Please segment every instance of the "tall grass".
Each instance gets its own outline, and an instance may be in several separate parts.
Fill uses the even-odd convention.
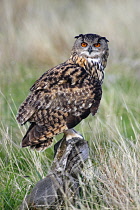
[[[138,44],[140,41],[140,32],[139,23],[140,15],[139,10],[140,2],[136,0],[118,1],[90,1],[75,1],[61,0],[59,4],[58,1],[16,0],[12,1],[8,0],[2,0],[0,10],[0,103],[0,196],[0,208],[5,210],[18,209],[25,196],[29,193],[31,189],[41,178],[45,177],[50,167],[53,157],[53,146],[41,154],[27,148],[23,149],[20,146],[21,139],[26,131],[26,127],[20,127],[17,123],[15,119],[18,107],[28,94],[28,90],[35,80],[47,69],[64,61],[69,57],[74,40],[74,36],[80,33],[97,33],[107,37],[109,40],[110,54],[103,87],[103,96],[99,111],[95,117],[90,116],[79,124],[76,128],[85,138],[89,142],[90,150],[90,158],[84,172],[85,180],[80,180],[82,189],[81,196],[77,201],[80,209],[140,209],[140,155],[139,151],[140,129],[140,96],[139,92],[140,86],[140,53]],[[77,209],[78,207],[71,206],[72,209]]]

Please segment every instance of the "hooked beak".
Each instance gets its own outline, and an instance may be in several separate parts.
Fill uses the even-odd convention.
[[[89,46],[88,51],[90,55],[92,52],[93,51],[91,46]]]

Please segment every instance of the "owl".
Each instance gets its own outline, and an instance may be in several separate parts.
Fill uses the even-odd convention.
[[[108,41],[106,38],[96,34],[81,34],[75,37],[76,39],[72,49],[70,58],[63,63],[60,64],[55,67],[48,70],[36,81],[30,89],[29,95],[21,105],[17,117],[17,121],[22,125],[30,121],[30,125],[25,135],[22,140],[22,147],[28,147],[33,148],[39,151],[47,148],[52,144],[54,136],[60,133],[64,133],[66,140],[76,136],[80,136],[73,128],[90,114],[95,115],[98,109],[102,95],[102,85],[104,77],[104,70],[106,66],[109,53],[108,45]]]

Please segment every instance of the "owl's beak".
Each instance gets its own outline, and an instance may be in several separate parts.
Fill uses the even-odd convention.
[[[88,50],[89,54],[91,54],[93,50],[91,46],[89,46]]]

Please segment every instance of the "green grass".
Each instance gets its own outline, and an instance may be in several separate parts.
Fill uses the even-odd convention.
[[[58,5],[57,1],[50,1],[46,0],[36,1],[14,1],[6,0],[1,2],[0,15],[0,39],[1,43],[0,62],[0,160],[0,209],[5,210],[19,209],[23,199],[40,179],[46,176],[53,159],[53,147],[52,147],[41,153],[26,148],[22,149],[20,145],[22,137],[25,133],[28,125],[21,128],[17,123],[15,118],[19,106],[26,97],[32,84],[43,72],[68,58],[74,41],[73,37],[78,34],[91,32],[100,34],[107,37],[109,40],[110,55],[103,86],[103,95],[98,113],[94,117],[90,116],[79,124],[76,128],[85,138],[89,142],[90,150],[90,157],[86,165],[84,172],[85,179],[80,181],[82,191],[77,203],[82,210],[86,209],[90,210],[95,209],[125,209],[129,210],[134,209],[140,209],[140,122],[140,64],[138,43],[140,43],[140,28],[138,27],[140,18],[139,7],[139,2],[129,0],[125,2],[119,1],[79,1],[66,1],[62,0],[62,4]],[[78,207],[72,205],[71,209],[76,210]],[[55,140],[61,139],[59,135]]]
[[[129,69],[128,70],[126,65],[123,72],[119,71],[120,65],[118,66],[113,66],[107,71],[103,86],[103,96],[99,111],[95,117],[90,116],[79,124],[76,128],[85,138],[89,142],[90,150],[90,159],[85,171],[87,179],[81,182],[82,192],[81,198],[77,201],[81,208],[96,209],[116,209],[140,209],[139,198],[140,189],[139,180],[140,170],[139,135],[140,129],[139,125],[140,121],[139,114],[139,106],[140,102],[139,89],[139,81]],[[4,209],[17,209],[25,196],[29,193],[31,189],[41,178],[45,177],[50,167],[53,156],[53,147],[48,149],[44,152],[40,153],[27,149],[29,148],[22,149],[20,146],[21,138],[26,129],[18,126],[16,122],[15,117],[17,111],[17,107],[25,97],[20,93],[25,84],[30,85],[33,79],[28,79],[22,82],[17,78],[15,78],[15,82],[11,83],[10,91],[5,92],[5,96],[1,94],[1,100],[4,105],[1,114],[1,123],[0,127],[1,139],[1,153],[0,157],[1,183],[0,187],[1,195],[0,206]],[[21,71],[21,76],[24,71],[28,71],[25,66],[18,70]],[[20,94],[20,98],[16,97]],[[15,88],[15,86],[19,87],[21,88]],[[76,207],[71,208],[76,209]]]

